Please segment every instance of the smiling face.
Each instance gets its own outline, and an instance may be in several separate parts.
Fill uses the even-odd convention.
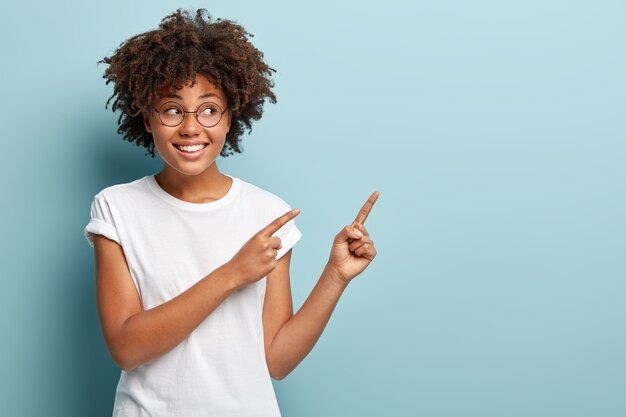
[[[162,123],[157,111],[152,109],[148,116],[144,116],[145,129],[152,134],[155,147],[160,156],[165,163],[165,169],[174,170],[183,175],[198,175],[209,169],[216,170],[215,161],[219,155],[225,143],[226,135],[229,131],[231,118],[228,110],[224,111],[228,105],[226,97],[222,89],[218,88],[205,77],[199,73],[196,77],[196,84],[192,87],[189,82],[173,95],[164,87],[159,90],[159,98],[151,104],[155,109],[160,109],[162,105],[169,102],[177,104],[179,108],[187,112],[182,122],[176,126],[171,127]],[[205,102],[211,102],[217,104],[224,112],[218,123],[212,127],[205,127],[199,122],[194,113]],[[170,116],[177,113],[176,106],[164,106]],[[204,114],[208,116],[216,107],[210,105]]]

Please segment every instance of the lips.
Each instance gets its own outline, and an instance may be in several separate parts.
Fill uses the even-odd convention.
[[[189,142],[185,142],[173,143],[173,145],[178,146],[190,146],[202,144],[208,144],[208,142],[198,141],[193,141]]]
[[[204,149],[205,147],[209,145],[205,143],[204,144],[192,145],[180,145],[174,144],[175,147],[182,151],[187,152],[195,152]],[[183,147],[187,148],[188,147],[200,147],[198,146],[203,146],[202,148],[196,149],[192,151],[188,150],[182,149]]]
[[[208,147],[208,144],[205,144],[204,148],[191,152],[184,151],[180,149],[179,148],[179,147],[173,144],[173,146],[176,150],[176,154],[177,153],[185,159],[189,161],[195,161],[201,158],[204,153]]]

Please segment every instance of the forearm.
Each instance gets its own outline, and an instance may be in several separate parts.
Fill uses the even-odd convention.
[[[307,299],[301,307],[280,329],[271,343],[267,357],[268,367],[272,375],[277,379],[282,379],[292,371],[309,353],[320,337],[338,301],[347,285],[329,270],[326,266],[317,283]]]
[[[172,299],[160,305],[132,316],[125,321],[116,339],[117,362],[124,370],[129,371],[140,365],[162,356],[180,343],[211,313],[237,288],[228,270],[224,265],[206,276],[184,292]]]

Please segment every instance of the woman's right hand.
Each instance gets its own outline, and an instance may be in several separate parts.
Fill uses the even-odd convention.
[[[278,249],[282,248],[280,238],[273,236],[272,235],[301,212],[299,209],[293,209],[274,220],[274,221],[251,237],[240,249],[226,265],[232,274],[232,279],[235,280],[237,288],[241,287],[260,280],[272,271],[276,266],[278,262],[276,258]]]

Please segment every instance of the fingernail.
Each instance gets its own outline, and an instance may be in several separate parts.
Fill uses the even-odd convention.
[[[362,237],[363,235],[358,229],[354,228],[353,230],[354,234],[358,237]]]

